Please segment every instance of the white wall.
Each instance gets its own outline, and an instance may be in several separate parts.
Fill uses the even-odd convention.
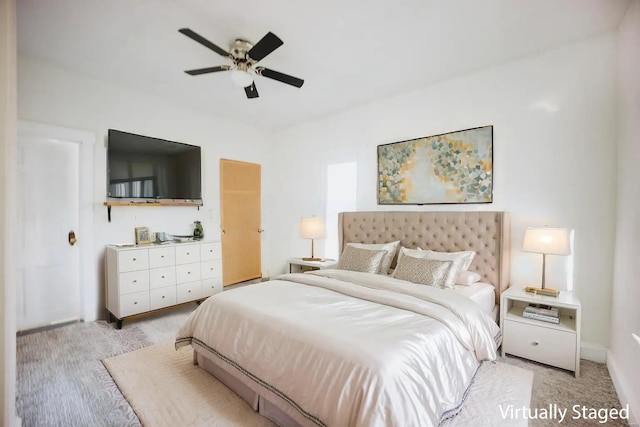
[[[14,205],[15,197],[13,189],[15,183],[13,161],[16,145],[16,122],[17,110],[16,83],[16,17],[15,0],[0,0],[0,190],[0,260],[0,425],[8,427],[20,424],[16,417],[15,404],[16,360],[15,285],[12,253],[9,243],[12,239],[11,231],[15,218],[7,207]]]
[[[511,284],[520,286],[540,283],[542,255],[520,252],[525,227],[546,225],[575,228],[574,258],[548,256],[547,286],[566,289],[569,265],[573,259],[575,270],[573,286],[584,307],[582,338],[586,348],[596,347],[596,353],[589,356],[603,361],[608,340],[611,292],[615,211],[615,35],[608,34],[456,78],[277,133],[274,138],[282,155],[276,161],[278,194],[275,217],[279,219],[276,230],[282,245],[274,246],[272,269],[283,271],[286,258],[308,253],[308,241],[298,238],[298,221],[301,216],[322,215],[325,209],[325,175],[327,166],[333,162],[358,161],[357,210],[401,210],[399,206],[377,206],[377,145],[490,124],[494,126],[494,203],[485,205],[406,206],[406,210],[504,210],[512,212],[512,255]],[[323,247],[320,241],[318,253],[323,255]]]
[[[640,1],[632,1],[619,29],[618,36],[618,113],[617,224],[610,347],[607,359],[607,364],[622,403],[629,403],[636,423],[640,422],[640,371],[637,364],[640,359],[640,345],[632,339],[632,332],[640,336],[640,311],[638,307],[640,300],[640,265],[638,258],[640,251],[640,172],[637,165],[640,160],[640,81],[638,77],[640,70]]]
[[[263,228],[269,231],[272,193],[272,186],[268,178],[272,172],[269,133],[248,124],[210,117],[169,103],[131,88],[125,88],[89,78],[32,58],[20,56],[18,60],[18,115],[20,119],[94,132],[96,136],[93,164],[94,172],[94,253],[92,270],[95,274],[93,280],[85,285],[85,320],[93,320],[104,314],[103,262],[104,244],[134,241],[134,226],[148,226],[152,231],[163,231],[173,234],[191,234],[194,220],[200,220],[204,227],[206,239],[220,240],[219,179],[219,158],[226,158],[263,164]],[[106,136],[110,128],[202,146],[202,165],[203,205],[199,210],[195,207],[112,207],[112,223],[107,222],[107,209],[102,205],[106,198]],[[263,233],[263,273],[268,276],[269,252],[269,233]]]

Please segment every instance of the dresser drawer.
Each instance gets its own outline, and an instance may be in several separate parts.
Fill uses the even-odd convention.
[[[210,243],[205,243],[201,244],[201,261],[205,261],[217,259],[221,259],[222,256],[221,251],[221,242],[212,242]]]
[[[149,294],[150,302],[150,308],[153,310],[177,304],[176,303],[176,285],[167,287],[155,289],[150,290]]]
[[[122,273],[123,272],[133,271],[147,269],[149,268],[148,255],[148,249],[139,249],[137,250],[132,250],[122,251],[118,252],[118,271]]]
[[[163,247],[161,248],[157,248],[149,249],[149,267],[154,268],[170,266],[175,265],[175,247]]]
[[[206,261],[201,263],[201,275],[202,279],[207,279],[217,277],[222,277],[222,263],[220,259],[216,259],[218,260],[214,260]]]
[[[184,245],[176,246],[176,264],[184,264],[198,262],[200,261],[200,244],[186,244]]]
[[[120,318],[144,312],[149,311],[149,291],[139,292],[120,296]]]
[[[156,268],[149,270],[150,281],[149,285],[150,289],[159,288],[173,285],[174,287],[176,283],[176,267],[172,265],[168,267]]]
[[[201,279],[201,266],[199,262],[198,263],[186,264],[176,266],[176,276],[178,284],[190,282],[197,281]]]
[[[133,271],[119,274],[119,291],[120,295],[133,293],[143,291],[148,291],[149,287],[149,270],[141,270],[139,271]]]
[[[186,283],[177,285],[177,304],[195,300],[201,298],[201,281]]]
[[[543,325],[539,326],[526,323],[509,320],[505,320],[504,324],[503,351],[507,353],[572,371],[576,371],[576,349],[577,341],[575,333],[567,332],[549,328]]]
[[[215,277],[217,278],[203,280],[201,287],[201,297],[207,297],[218,293],[223,290],[222,279],[221,277]]]

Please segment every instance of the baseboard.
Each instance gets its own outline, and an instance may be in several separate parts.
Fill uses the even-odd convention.
[[[580,351],[580,358],[592,361],[599,363],[606,363],[607,359],[608,349],[598,344],[587,342],[581,342]]]
[[[633,396],[629,390],[623,378],[625,378],[624,373],[620,372],[616,364],[615,359],[609,350],[607,353],[607,360],[606,364],[615,389],[622,406],[623,407],[627,405],[629,406],[629,425],[640,425],[640,400],[638,396]]]

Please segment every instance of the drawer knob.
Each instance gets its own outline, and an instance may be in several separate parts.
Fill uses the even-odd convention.
[[[191,272],[186,272],[189,274],[191,274]]]
[[[188,293],[191,293],[191,290],[188,290]]]
[[[163,299],[166,297],[163,295],[162,298]]]
[[[133,258],[133,261],[136,261],[136,258]]]
[[[531,343],[531,345],[536,346],[540,345],[539,344],[539,342],[535,341]]]
[[[166,276],[162,276],[160,277],[164,279],[165,277]]]
[[[187,255],[190,255],[189,251],[188,253],[187,251]]]
[[[161,255],[161,258],[164,258],[164,255]]]
[[[134,305],[137,305],[138,302],[136,301],[135,300]]]
[[[133,283],[137,283],[137,280],[133,280]]]

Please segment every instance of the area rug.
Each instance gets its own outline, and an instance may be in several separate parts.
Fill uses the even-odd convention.
[[[127,329],[117,330],[102,321],[73,324],[17,337],[17,361],[16,404],[18,414],[22,419],[24,426],[139,426],[139,421],[102,364],[102,359],[138,349],[152,344],[141,330],[135,326]]]
[[[195,426],[275,426],[271,422],[253,411],[248,404],[208,373],[193,364],[191,347],[184,347],[176,352],[173,342],[165,342],[132,352],[103,360],[105,366],[145,427],[186,425]],[[526,370],[500,363],[483,363],[470,390],[462,410],[457,416],[443,424],[448,427],[477,426],[527,426],[527,420],[503,416],[499,407],[507,408],[509,404],[518,407],[529,406],[533,374]]]

